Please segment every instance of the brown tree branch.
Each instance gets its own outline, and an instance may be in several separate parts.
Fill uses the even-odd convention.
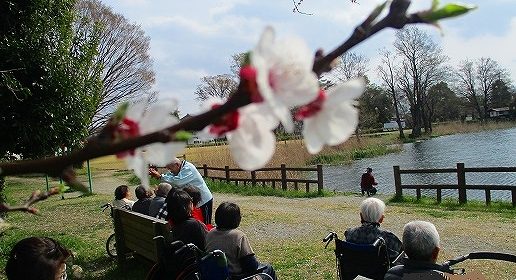
[[[48,191],[42,192],[38,190],[34,191],[29,198],[24,204],[12,206],[5,203],[0,203],[0,212],[8,212],[21,211],[35,214],[39,211],[33,207],[34,204],[60,192],[58,187],[53,187]]]

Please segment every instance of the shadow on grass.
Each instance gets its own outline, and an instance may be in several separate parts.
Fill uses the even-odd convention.
[[[76,264],[82,267],[85,273],[83,279],[119,279],[136,280],[145,279],[149,270],[151,269],[152,265],[151,263],[143,259],[135,257],[128,257],[123,268],[119,266],[117,260],[103,255],[102,257],[94,259],[89,262],[76,262]]]

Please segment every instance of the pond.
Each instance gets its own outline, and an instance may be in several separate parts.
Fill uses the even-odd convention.
[[[399,165],[403,169],[456,168],[457,162],[463,162],[466,168],[471,167],[516,167],[516,128],[505,129],[463,134],[458,134],[434,138],[420,142],[404,144],[402,152],[373,158],[358,160],[349,165],[331,165],[323,167],[324,188],[330,190],[359,192],[360,177],[367,167],[371,167],[379,188],[379,193],[394,194],[394,188],[393,165]],[[509,185],[516,186],[516,173],[466,173],[466,184],[484,184]],[[402,174],[402,184],[457,184],[456,173],[443,173],[441,174]],[[510,191],[491,191],[492,200],[511,200],[511,195]],[[484,192],[477,190],[468,190],[467,195],[469,199],[485,200]],[[457,191],[448,190],[443,190],[443,197],[457,197]],[[404,189],[404,193],[416,195],[414,191]],[[428,195],[435,196],[435,191],[428,190]]]

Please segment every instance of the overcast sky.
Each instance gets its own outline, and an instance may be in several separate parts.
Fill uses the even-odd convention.
[[[302,2],[301,11],[314,14],[309,16],[292,12],[293,6],[292,0],[191,0],[187,1],[163,0],[100,0],[116,12],[123,15],[131,22],[139,24],[151,39],[151,54],[153,58],[157,81],[156,86],[160,99],[173,97],[178,99],[181,115],[198,113],[199,105],[193,93],[202,76],[229,73],[230,55],[252,49],[256,43],[264,27],[269,24],[274,27],[278,36],[288,36],[293,35],[303,38],[314,52],[318,47],[328,51],[334,48],[349,36],[356,24],[363,20],[380,1],[374,0],[358,0],[359,4],[355,4],[348,0],[306,0]],[[453,66],[465,58],[474,59],[490,56],[511,72],[512,79],[516,82],[516,0],[466,0],[463,2],[479,5],[478,9],[464,16],[441,22],[444,33],[442,37],[436,28],[419,25],[441,43],[444,53],[450,57]],[[370,59],[368,76],[375,80],[378,49],[384,47],[391,49],[395,31],[385,30],[351,50],[364,55]],[[410,10],[415,11],[426,9],[430,6],[432,0],[414,0]],[[445,3],[455,1],[441,1]]]

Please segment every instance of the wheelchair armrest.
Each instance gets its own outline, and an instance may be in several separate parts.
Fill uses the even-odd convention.
[[[230,279],[233,280],[238,280],[250,278],[255,275],[263,273],[263,272],[267,267],[266,265],[262,264],[260,264],[257,269],[251,272],[244,273],[238,274],[234,274],[230,276]]]

